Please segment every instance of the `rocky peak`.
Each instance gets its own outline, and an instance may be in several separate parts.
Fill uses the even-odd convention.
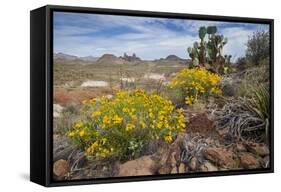
[[[120,57],[126,61],[132,62],[135,61],[140,61],[142,60],[138,57],[137,57],[135,53],[131,54],[133,55],[131,56],[126,53],[124,53],[123,57]]]

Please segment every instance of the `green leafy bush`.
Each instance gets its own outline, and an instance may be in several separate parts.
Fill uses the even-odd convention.
[[[269,31],[260,30],[253,33],[254,34],[250,37],[249,38],[247,44],[246,57],[249,61],[255,65],[260,65],[262,61],[266,59],[269,60],[270,42],[269,44],[270,36]],[[266,62],[269,63],[269,62],[270,61]]]

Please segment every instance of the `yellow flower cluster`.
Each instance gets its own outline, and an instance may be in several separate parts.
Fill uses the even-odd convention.
[[[219,86],[219,81],[220,83],[221,77],[217,74],[213,73],[201,67],[197,67],[197,68],[186,69],[182,69],[171,82],[169,86],[171,88],[179,88],[183,93],[187,105],[191,105],[195,103],[198,99],[199,97],[203,97],[207,98],[210,94],[221,94],[221,90]]]
[[[156,94],[147,93],[143,90],[137,89],[133,91],[123,91],[117,92],[113,98],[109,99],[105,97],[98,98],[94,100],[87,101],[83,103],[82,110],[85,116],[75,123],[73,127],[68,131],[67,135],[85,148],[85,154],[89,157],[103,158],[108,157],[123,157],[131,153],[130,143],[139,144],[141,146],[151,140],[156,139],[156,140],[160,139],[168,142],[172,142],[174,137],[179,133],[185,131],[186,125],[186,121],[182,109],[176,109],[170,100],[167,100]]]
[[[195,100],[196,99],[192,96],[188,96],[185,98],[185,102],[187,105],[191,105],[194,104]]]

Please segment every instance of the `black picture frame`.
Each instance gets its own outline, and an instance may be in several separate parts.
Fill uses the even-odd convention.
[[[30,80],[30,133],[30,180],[44,186],[58,186],[71,185],[94,184],[102,183],[125,182],[170,179],[191,178],[216,176],[239,175],[245,174],[272,173],[274,172],[274,92],[273,88],[274,84],[273,68],[274,64],[274,19],[269,19],[237,17],[189,14],[177,13],[155,12],[128,10],[107,9],[99,8],[77,7],[49,5],[30,11],[30,69],[31,73]],[[269,131],[270,139],[269,147],[270,151],[270,164],[269,168],[249,170],[241,170],[198,173],[169,175],[138,176],[130,177],[106,178],[101,178],[88,180],[70,181],[56,181],[52,180],[52,150],[53,96],[53,22],[53,11],[106,14],[115,15],[138,16],[147,17],[170,18],[195,19],[213,21],[223,21],[270,24],[270,103],[271,107],[270,116],[270,127]]]

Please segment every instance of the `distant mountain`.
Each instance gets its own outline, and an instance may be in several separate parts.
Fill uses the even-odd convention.
[[[61,53],[54,53],[53,58],[57,60],[60,60],[58,59],[63,60],[74,60],[79,59],[79,57],[71,55],[66,54],[59,52]]]
[[[87,56],[85,57],[81,57],[79,58],[85,61],[96,61],[100,58],[99,57]]]
[[[55,63],[68,64],[91,64],[98,60],[98,57],[88,56],[84,57],[80,57],[63,53],[59,52],[61,53],[54,53],[53,58],[55,62]]]
[[[100,61],[106,59],[117,59],[118,57],[113,54],[104,54],[96,61]]]
[[[169,55],[164,59],[173,61],[180,60],[185,60],[175,55]]]
[[[105,54],[101,56],[96,62],[98,64],[122,64],[124,63],[124,59],[118,57],[112,54]]]

